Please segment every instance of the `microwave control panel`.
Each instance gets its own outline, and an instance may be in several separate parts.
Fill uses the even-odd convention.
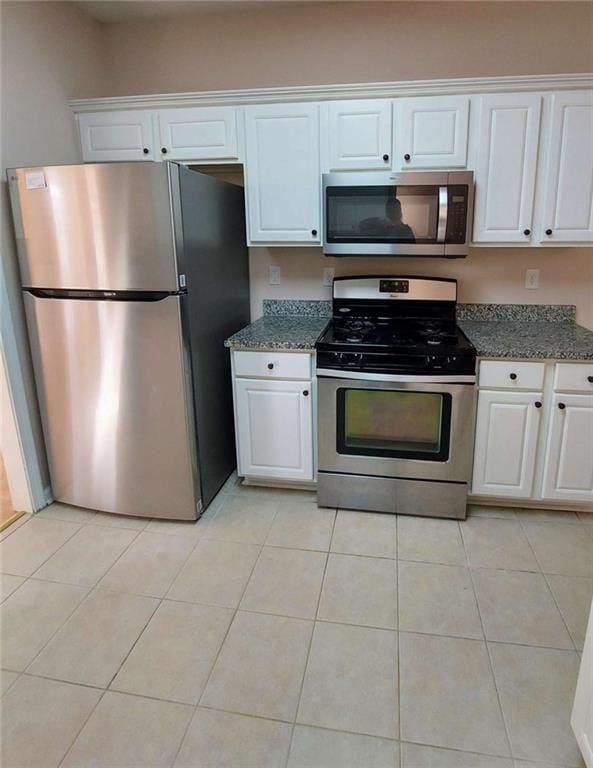
[[[467,236],[467,218],[468,196],[468,185],[451,185],[447,187],[448,199],[448,207],[445,243],[458,244],[462,244],[466,242]]]

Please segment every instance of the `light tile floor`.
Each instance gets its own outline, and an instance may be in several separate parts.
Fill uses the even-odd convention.
[[[1,536],[2,766],[8,768],[339,768],[579,768],[582,764],[568,721],[593,587],[593,515],[476,507],[464,522],[317,509],[313,493],[240,487],[233,476],[202,520],[195,524],[120,518],[55,504]]]

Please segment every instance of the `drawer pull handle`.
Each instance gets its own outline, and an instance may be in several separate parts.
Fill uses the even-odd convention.
[[[587,380],[589,383],[593,383],[593,375],[589,375],[588,377],[587,375]]]
[[[558,407],[560,410],[564,410],[566,406],[565,405],[564,403],[560,402],[559,404],[558,402]]]
[[[536,401],[535,403],[535,407],[539,409],[542,407],[542,403],[540,401]]]
[[[273,370],[274,366],[274,364],[272,363],[268,363],[267,366],[269,370]]]
[[[305,390],[304,389],[303,394],[306,398],[309,394],[309,391],[308,390]]]
[[[513,372],[514,373],[510,373],[510,379],[514,381],[515,380],[517,379],[517,374]]]

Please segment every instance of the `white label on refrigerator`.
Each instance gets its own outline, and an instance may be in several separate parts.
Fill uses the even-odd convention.
[[[41,171],[31,171],[25,172],[25,177],[26,189],[39,189],[47,187],[44,171],[40,170]]]

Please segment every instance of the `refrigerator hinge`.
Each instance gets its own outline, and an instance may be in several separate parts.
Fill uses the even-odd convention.
[[[186,286],[186,275],[184,274],[179,274],[179,287],[181,288],[185,288]]]
[[[197,506],[198,515],[202,515],[201,514],[203,510],[203,504],[202,499],[199,499],[196,506]]]

